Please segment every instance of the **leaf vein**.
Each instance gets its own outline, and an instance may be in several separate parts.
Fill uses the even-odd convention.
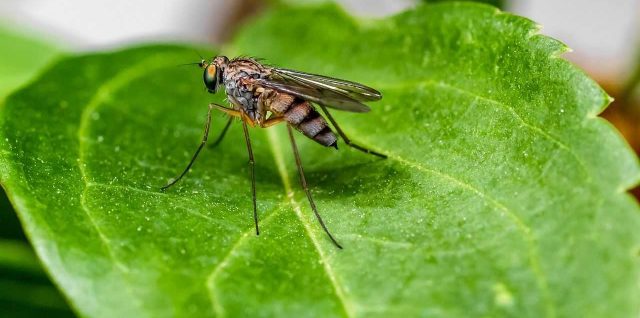
[[[426,167],[418,163],[413,162],[387,152],[389,158],[403,164],[418,170],[432,174],[443,180],[448,181],[457,185],[461,188],[473,193],[490,203],[498,209],[506,213],[522,233],[527,244],[529,246],[528,253],[529,262],[539,288],[545,301],[546,311],[547,317],[555,317],[555,310],[548,286],[547,277],[540,266],[539,255],[535,237],[533,236],[531,228],[527,226],[519,216],[497,200],[481,190],[470,184],[442,171]]]
[[[512,106],[491,98],[483,96],[472,91],[449,84],[444,82],[427,79],[425,80],[401,83],[390,85],[378,85],[377,87],[384,89],[404,89],[416,86],[438,87],[446,89],[484,101],[500,107],[506,110],[525,127],[553,143],[573,157],[585,174],[589,183],[592,179],[589,170],[583,160],[566,144],[559,139],[543,129],[526,121]]]
[[[99,187],[108,188],[121,189],[141,193],[147,195],[160,196],[164,196],[168,194],[160,192],[156,192],[148,190],[137,188],[131,186],[123,185],[108,184],[95,182],[91,181],[87,183],[87,187]],[[187,213],[205,219],[209,221],[216,222],[217,220],[206,215],[197,212],[190,209],[183,209]]]
[[[349,239],[355,241],[368,241],[378,245],[383,245],[396,247],[401,248],[409,248],[414,246],[414,244],[410,242],[400,241],[394,241],[386,239],[376,238],[353,233],[343,234],[342,233],[341,238]]]
[[[87,191],[91,182],[86,170],[85,155],[88,139],[87,135],[90,124],[91,118],[96,109],[108,99],[110,95],[128,83],[141,76],[153,70],[158,69],[157,63],[151,63],[158,59],[154,58],[145,59],[122,72],[117,73],[110,79],[98,87],[87,103],[82,109],[77,135],[78,145],[78,166],[81,179],[83,183],[83,189],[80,195],[80,202],[81,206],[93,228],[94,228],[106,250],[109,257],[113,262],[116,268],[126,281],[127,274],[129,270],[116,256],[110,245],[110,240],[100,228],[86,203],[86,197]],[[124,284],[127,292],[138,307],[142,308],[141,302],[134,294],[129,284]]]
[[[210,301],[213,309],[219,318],[225,315],[223,308],[218,301],[217,290],[215,283],[216,279],[220,273],[227,265],[233,254],[251,234],[255,233],[255,227],[251,226],[249,229],[242,233],[239,238],[232,246],[227,253],[217,265],[215,266],[206,279],[206,283],[210,297]],[[273,212],[266,217],[260,224],[264,225],[268,224],[270,220],[278,214],[278,212]]]

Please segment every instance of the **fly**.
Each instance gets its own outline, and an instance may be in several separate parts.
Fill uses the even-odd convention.
[[[326,107],[353,112],[367,112],[371,109],[362,102],[378,101],[383,97],[377,90],[355,82],[265,65],[252,58],[237,58],[230,60],[224,56],[217,56],[209,62],[203,60],[196,64],[204,70],[203,81],[209,93],[215,94],[219,87],[223,86],[231,108],[211,102],[209,107],[202,140],[187,166],[180,175],[161,188],[163,191],[175,184],[188,172],[206,143],[208,138],[213,110],[218,110],[227,114],[229,118],[218,138],[214,141],[213,146],[217,145],[225,135],[234,118],[241,118],[249,160],[252,187],[253,213],[256,235],[259,235],[258,217],[256,201],[255,174],[255,163],[250,140],[248,126],[265,128],[281,123],[286,123],[301,183],[315,216],[328,237],[339,249],[343,248],[330,232],[318,212],[307,184],[293,132],[293,128],[323,146],[337,148],[337,133],[347,145],[363,152],[383,158],[385,155],[354,143],[348,138],[328,111]],[[321,115],[313,104],[317,105],[326,117]],[[332,124],[335,132],[330,127],[327,120]]]

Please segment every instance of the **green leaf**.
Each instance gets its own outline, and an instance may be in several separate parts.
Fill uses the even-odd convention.
[[[35,37],[26,35],[21,32],[14,31],[12,28],[0,25],[0,58],[3,66],[0,70],[0,97],[3,97],[32,77],[45,65],[49,63],[59,52],[58,48],[51,44]]]
[[[0,317],[73,317],[71,310],[59,291],[51,282],[43,270],[34,252],[21,231],[20,225],[13,210],[9,204],[3,191],[0,203]]]
[[[390,155],[383,161],[340,144],[340,151],[322,147],[298,135],[305,170],[321,215],[346,249],[336,250],[319,227],[299,186],[284,126],[251,130],[257,173],[258,202],[262,231],[258,238],[253,234],[249,173],[241,127],[236,123],[218,149],[206,149],[185,180],[164,194],[157,189],[184,167],[198,144],[208,102],[224,100],[204,92],[200,70],[173,66],[194,59],[191,49],[178,47],[149,47],[66,59],[55,65],[32,85],[11,97],[1,115],[2,179],[41,258],[82,316],[292,316],[565,317],[627,317],[639,314],[640,208],[624,191],[639,180],[638,162],[615,130],[597,115],[610,99],[591,79],[559,56],[567,47],[538,33],[534,23],[487,6],[468,4],[425,5],[386,20],[355,21],[334,6],[274,10],[241,31],[228,53],[266,57],[267,63],[359,81],[380,89],[385,97],[368,114],[334,113],[346,132],[357,142]],[[225,117],[215,115],[212,135],[221,129]]]
[[[465,1],[483,3],[494,6],[500,8],[504,8],[505,4],[505,2],[509,2],[508,1],[502,0],[422,0],[423,2],[428,3],[434,3],[445,2],[458,1],[456,2]]]
[[[51,283],[43,271],[36,257],[28,243],[20,241],[0,239],[0,317],[73,317],[73,314],[60,293]]]
[[[74,316],[60,293],[50,281],[40,265],[33,251],[27,242],[14,212],[4,192],[0,188],[0,317],[65,317]],[[22,32],[18,32],[7,26],[0,25],[0,59],[2,63],[0,70],[0,106],[9,93],[20,86],[33,77],[58,54],[59,49],[40,39]]]

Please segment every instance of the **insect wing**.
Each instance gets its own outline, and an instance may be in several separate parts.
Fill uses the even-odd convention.
[[[302,72],[293,70],[276,68],[274,72],[284,77],[289,77],[295,81],[317,87],[321,87],[349,97],[358,101],[376,101],[382,98],[381,93],[370,87],[354,82],[330,77]]]
[[[298,85],[294,85],[268,80],[258,80],[259,85],[292,95],[319,104],[329,107],[342,110],[354,112],[367,112],[371,109],[360,102],[347,97],[326,91],[321,91],[320,89],[312,87]]]
[[[352,112],[367,112],[371,109],[365,105],[361,101],[369,101],[381,99],[380,93],[373,89],[357,83],[323,76],[290,70],[273,68],[268,78],[259,80],[259,84],[265,87],[290,94],[310,101],[319,104],[329,107]]]

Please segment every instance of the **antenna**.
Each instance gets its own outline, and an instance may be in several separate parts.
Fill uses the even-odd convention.
[[[201,60],[205,60],[205,59],[198,51],[194,49],[194,51],[198,56],[200,59]]]
[[[183,66],[196,65],[200,66],[201,64],[201,62],[192,62],[194,63],[189,63],[179,64],[176,66]]]

